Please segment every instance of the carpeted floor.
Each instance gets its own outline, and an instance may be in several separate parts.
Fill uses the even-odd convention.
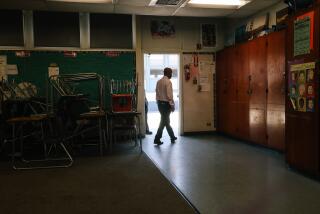
[[[77,158],[72,168],[58,169],[30,170],[26,171],[15,171],[9,168],[9,162],[0,162],[0,213],[7,214],[49,214],[53,213],[57,214],[72,213],[82,214],[119,213],[181,213],[186,214],[195,212],[183,198],[166,179],[145,154],[135,153],[122,153],[101,157],[95,157]]]

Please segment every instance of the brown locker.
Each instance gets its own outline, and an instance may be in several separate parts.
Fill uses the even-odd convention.
[[[235,67],[233,63],[235,59],[235,47],[231,47],[221,51],[217,54],[217,58],[218,92],[218,130],[229,135],[236,136],[236,129],[237,125],[234,119],[236,115],[236,102],[235,104],[236,98],[236,81],[235,77],[234,68]]]
[[[316,73],[315,90],[315,112],[305,112],[295,111],[292,106],[289,96],[286,94],[286,109],[285,118],[286,122],[285,126],[286,158],[287,163],[292,167],[305,172],[311,175],[316,175],[320,176],[320,156],[319,127],[319,65],[317,62],[315,72]],[[286,45],[287,55],[287,75],[286,86],[288,90],[289,63],[294,61],[303,63],[312,62],[316,62],[319,60],[319,43],[320,31],[319,24],[320,19],[319,14],[319,7],[318,6],[299,12],[289,19],[287,33]],[[313,49],[311,49],[309,54],[294,56],[294,22],[297,17],[312,11],[314,11],[314,18]]]
[[[267,107],[267,124],[268,146],[278,150],[283,151],[285,146],[285,41],[285,31],[281,31],[279,32],[275,32],[269,35],[267,39],[268,43],[267,50],[267,60],[268,74],[267,80],[268,84]]]
[[[236,137],[237,135],[237,122],[235,119],[237,116],[237,110],[236,112],[237,106],[236,107],[237,96],[236,92],[237,84],[237,70],[235,62],[236,60],[236,47],[233,47],[229,49],[228,57],[228,61],[226,62],[228,65],[228,103],[227,107],[228,117],[227,116],[228,124],[228,134],[229,134]]]
[[[236,58],[234,62],[235,64],[236,87],[236,94],[237,98],[236,103],[236,117],[237,129],[236,127],[238,137],[245,140],[250,140],[249,131],[249,96],[248,92],[249,88],[249,68],[248,61],[249,63],[248,54],[248,44],[242,44],[237,46],[236,53]]]
[[[284,32],[276,32],[263,37],[258,38],[248,42],[231,47],[219,52],[217,59],[217,71],[219,78],[218,87],[220,91],[218,100],[219,104],[219,130],[235,137],[280,150],[284,150],[284,88],[285,80],[283,74],[285,67],[285,36]]]
[[[249,45],[249,70],[250,74],[249,87],[250,94],[249,111],[249,124],[250,140],[259,144],[267,145],[266,122],[266,104],[267,82],[267,68],[266,64],[267,54],[267,44],[266,37],[260,37],[248,43]]]
[[[301,116],[294,114],[286,114],[286,128],[288,131],[286,132],[287,150],[286,158],[290,165],[294,166],[294,167],[307,172],[314,175],[317,170],[318,165],[317,160],[318,162],[318,155],[317,146],[316,136],[310,133],[317,133],[316,127],[314,123],[314,119],[307,116]]]
[[[227,74],[228,70],[226,67],[227,52],[228,51],[224,50],[217,53],[217,81],[217,103],[218,109],[217,113],[218,119],[218,131],[225,133],[226,131],[226,120],[225,118],[227,117],[226,113],[226,108],[227,86]]]

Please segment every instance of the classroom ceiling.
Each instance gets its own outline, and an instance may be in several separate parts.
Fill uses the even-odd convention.
[[[207,8],[191,7],[186,4],[188,0],[180,0],[177,6],[168,6],[150,5],[151,0],[106,0],[106,3],[80,3],[60,2],[56,2],[49,0],[1,0],[0,5],[0,9],[14,9],[37,10],[69,11],[76,12],[116,13],[123,14],[150,15],[161,16],[180,16],[203,17],[220,17],[241,18],[249,16],[256,13],[281,1],[282,0],[253,0],[239,9],[229,9]]]

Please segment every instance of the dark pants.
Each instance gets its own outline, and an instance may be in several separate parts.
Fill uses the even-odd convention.
[[[148,113],[148,102],[145,98],[145,118],[146,132],[149,132],[148,119],[148,115],[147,117]]]
[[[160,141],[160,139],[161,139],[164,127],[166,127],[168,133],[171,139],[172,139],[175,137],[171,126],[170,125],[170,119],[171,107],[169,103],[170,102],[158,101],[157,102],[158,108],[161,115],[161,120],[158,128],[157,133],[155,137],[155,141]]]

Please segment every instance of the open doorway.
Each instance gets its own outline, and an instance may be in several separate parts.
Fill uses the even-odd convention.
[[[163,69],[166,67],[170,67],[173,72],[171,80],[173,89],[173,94],[175,105],[175,112],[172,113],[170,117],[171,125],[176,135],[180,134],[179,133],[179,90],[179,71],[180,65],[179,58],[179,54],[144,54],[144,82],[146,97],[148,101],[148,121],[149,129],[155,134],[157,130],[160,120],[160,114],[157,107],[155,90],[157,81],[163,77]]]

